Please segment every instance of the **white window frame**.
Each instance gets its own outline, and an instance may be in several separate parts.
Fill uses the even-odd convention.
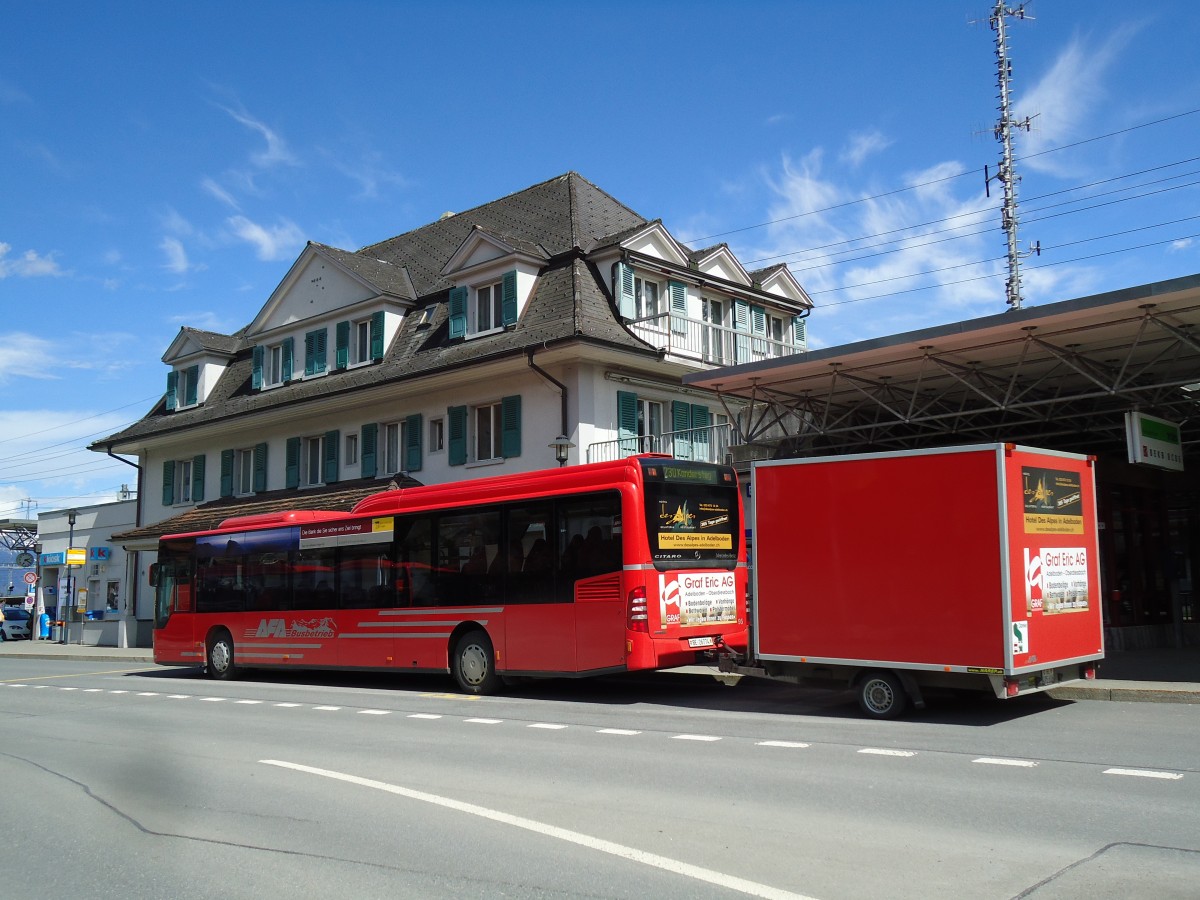
[[[300,467],[300,487],[313,487],[323,485],[324,457],[325,436],[323,434],[303,438],[301,442]]]
[[[635,304],[636,318],[640,319],[660,315],[664,312],[662,305],[664,295],[661,282],[635,274],[634,285]],[[652,304],[648,295],[650,294],[649,288],[653,288],[653,299]]]
[[[474,461],[481,463],[503,460],[502,401],[491,403],[479,404],[471,409],[471,419],[472,445],[474,452]],[[491,447],[483,446],[486,439]]]
[[[468,315],[468,335],[489,334],[503,329],[503,279],[498,280],[476,286],[470,288],[470,305]]]
[[[253,448],[237,449],[234,454],[233,490],[234,496],[246,496],[254,493],[254,461],[255,453]]]
[[[662,438],[666,412],[666,405],[664,401],[638,397],[637,402],[637,429],[639,438],[652,438],[657,441]],[[650,451],[654,451],[659,448],[647,445],[639,449]],[[657,428],[653,421],[657,417]]]
[[[175,460],[174,485],[174,504],[180,504],[191,503],[193,460],[189,459]]]
[[[371,351],[371,321],[369,318],[353,321],[351,327],[350,365],[355,366],[368,364],[373,361]]]
[[[263,388],[279,386],[283,383],[283,358],[284,346],[283,342],[266,346],[263,358],[262,383]]]
[[[198,367],[196,378],[195,391],[197,400],[193,403],[187,403],[188,386],[190,367],[186,367],[176,370],[176,409],[184,409],[198,406],[200,402],[200,393],[199,386],[200,376]]]
[[[443,417],[434,417],[429,420],[429,427],[427,453],[439,453],[445,450],[445,426]]]
[[[398,474],[404,470],[405,441],[407,434],[407,423],[401,420],[381,424],[380,428],[379,455],[379,474],[386,476]]]

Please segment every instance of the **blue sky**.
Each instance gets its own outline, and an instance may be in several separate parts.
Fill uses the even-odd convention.
[[[817,304],[809,325],[810,345],[827,346],[1005,310],[998,192],[984,196],[983,166],[995,171],[996,70],[988,0],[926,4],[797,2],[580,3],[218,2],[21,4],[6,10],[0,66],[0,519],[113,499],[135,470],[82,448],[143,415],[163,392],[166,369],[159,358],[183,324],[229,333],[250,321],[309,239],[354,250],[573,169],[694,247],[726,241],[749,268],[788,261]],[[1027,307],[1200,271],[1200,70],[1195,66],[1200,10],[1193,2],[1039,2],[1026,5],[1034,19],[1009,22],[1015,114],[1032,116],[1033,130],[1016,135],[1022,240],[1043,246],[1023,269]]]

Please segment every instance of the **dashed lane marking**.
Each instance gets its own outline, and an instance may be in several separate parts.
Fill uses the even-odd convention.
[[[625,729],[607,728],[602,729],[598,729],[596,733],[603,734],[607,734],[628,736],[632,736],[641,734],[641,731]]]
[[[774,740],[756,742],[758,746],[774,747],[783,748],[807,748],[811,746],[809,743]]]
[[[1177,773],[1147,770],[1140,770],[1121,768],[1111,768],[1104,770],[1102,774],[1138,777],[1155,779],[1174,780],[1179,780],[1183,778],[1183,774]]]
[[[709,742],[716,742],[722,739],[718,736],[691,734],[680,734],[678,735],[673,735],[671,739],[688,741]]]
[[[564,724],[544,723],[531,723],[527,727],[536,729],[559,730],[568,728],[568,726]]]
[[[990,765],[1016,767],[1034,768],[1039,764],[1034,761],[1003,758],[978,758],[973,760],[974,763]]]
[[[917,754],[913,751],[876,748],[864,748],[857,751],[859,754],[895,757],[913,757]]]

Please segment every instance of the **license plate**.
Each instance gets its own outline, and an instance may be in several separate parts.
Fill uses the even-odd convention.
[[[711,637],[702,637],[690,638],[688,639],[689,647],[694,648],[710,647],[714,646],[714,638],[710,636]]]

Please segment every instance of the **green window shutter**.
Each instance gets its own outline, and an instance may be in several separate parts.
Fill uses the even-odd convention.
[[[709,408],[694,403],[691,407],[691,427],[693,431],[693,458],[698,460],[711,462],[711,432],[708,430],[711,424]]]
[[[501,404],[501,423],[502,427],[501,442],[501,450],[503,458],[512,458],[521,456],[521,395],[512,395],[502,398]]]
[[[253,490],[256,492],[264,492],[267,488],[267,468],[268,446],[266,442],[258,443],[254,448]]]
[[[464,465],[467,460],[467,406],[456,406],[448,408],[448,438],[447,443],[448,461],[451,466]]]
[[[162,485],[162,504],[165,506],[171,506],[174,502],[174,486],[175,464],[174,460],[168,460],[163,463],[162,474],[163,472]]]
[[[377,441],[378,427],[377,423],[363,424],[361,431],[360,470],[363,477],[375,477],[377,473]]]
[[[348,365],[349,353],[350,321],[341,321],[336,324],[335,339],[335,367],[339,370],[345,369]]]
[[[502,280],[502,321],[505,326],[513,324],[517,321],[518,315],[517,288],[517,274],[514,270],[504,273]]]
[[[373,361],[377,362],[382,360],[384,355],[384,311],[378,311],[371,316],[370,325],[371,357]]]
[[[167,411],[174,411],[177,406],[176,391],[177,393],[178,373],[173,370],[167,373],[166,408]]]
[[[327,344],[328,328],[323,328],[316,332],[316,352],[315,371],[319,373],[325,372],[328,368],[327,361],[328,357],[327,350]]]
[[[294,338],[288,337],[282,344],[282,380],[286,382],[291,380],[293,376],[294,352]]]
[[[624,263],[617,263],[614,279],[614,297],[619,314],[624,318],[631,319],[636,318],[635,284],[633,268]]]
[[[262,385],[262,378],[264,351],[262,346],[257,345],[253,347],[252,356],[252,388],[256,390],[261,389]]]
[[[806,349],[806,317],[802,316],[795,316],[792,321],[793,343],[795,347],[802,349]]]
[[[673,450],[674,456],[680,459],[692,459],[691,436],[690,432],[691,424],[691,405],[684,401],[671,401],[671,409],[673,440]]]
[[[221,450],[220,459],[220,497],[224,498],[233,496],[234,491],[233,484],[235,453],[233,449]]]
[[[636,394],[631,391],[617,391],[617,437],[621,440],[620,449],[622,453],[638,453],[637,424],[638,398]]]
[[[197,503],[203,501],[205,490],[205,468],[206,456],[202,454],[193,457],[192,478],[192,502]]]
[[[404,469],[409,472],[419,471],[422,466],[422,414],[413,414],[406,417],[405,424],[405,454]]]
[[[193,365],[186,370],[187,378],[185,397],[184,401],[186,405],[196,405],[198,398],[198,387],[199,365]]]
[[[451,339],[464,337],[466,333],[468,288],[462,285],[461,287],[451,288],[449,296],[449,335]]]
[[[734,300],[733,305],[733,325],[736,332],[735,339],[735,363],[742,363],[750,360],[750,343],[747,334],[750,330],[750,306],[746,301]]]
[[[686,335],[687,329],[686,317],[687,313],[687,289],[684,283],[676,281],[668,281],[668,290],[671,315],[671,328],[673,332]]]
[[[317,332],[310,332],[305,335],[305,362],[304,373],[306,376],[314,374],[317,371],[316,366],[316,338]]]
[[[300,481],[300,465],[301,439],[297,437],[287,438],[285,457],[285,488],[298,488]]]
[[[324,443],[324,461],[323,480],[325,484],[333,484],[337,482],[339,477],[339,460],[340,430],[331,430],[326,432]]]

